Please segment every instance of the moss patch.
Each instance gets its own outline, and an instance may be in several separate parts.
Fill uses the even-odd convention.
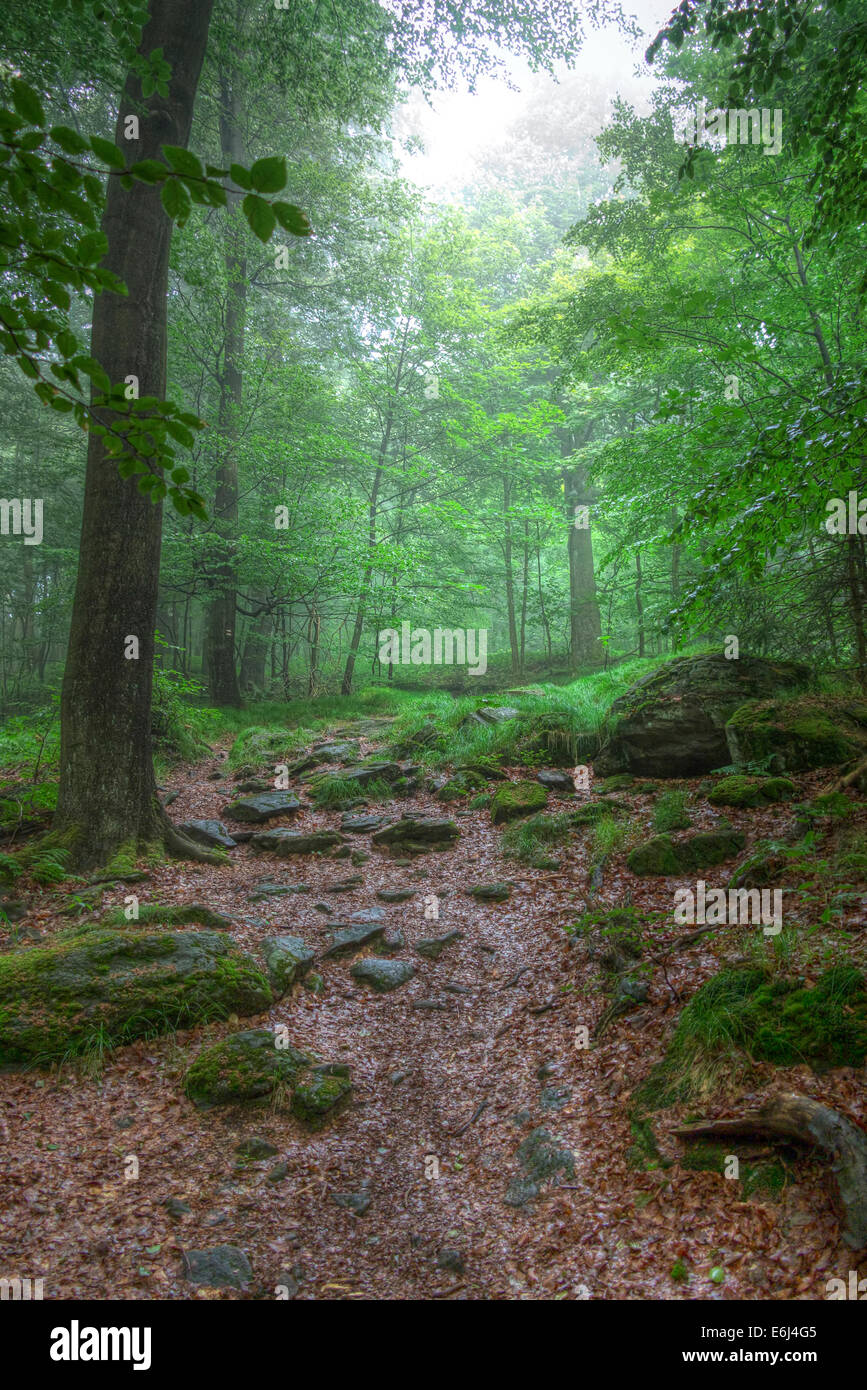
[[[680,875],[719,864],[739,853],[745,847],[745,836],[737,831],[721,830],[701,833],[682,841],[673,841],[669,835],[659,835],[637,847],[628,855],[627,864],[632,872],[639,876],[660,875]]]
[[[739,807],[755,807],[789,800],[795,793],[795,785],[789,780],[782,777],[757,778],[739,775],[733,775],[720,780],[709,793],[708,799],[712,804]]]
[[[532,815],[544,809],[547,804],[547,793],[542,785],[534,781],[520,781],[516,783],[504,784],[498,788],[491,801],[491,820],[494,825],[510,820]]]

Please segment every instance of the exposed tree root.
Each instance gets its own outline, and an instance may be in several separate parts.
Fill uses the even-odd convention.
[[[867,785],[867,757],[857,763],[853,768],[835,781],[831,787],[831,792],[839,792],[856,783],[861,784]]]
[[[770,1097],[759,1109],[750,1111],[735,1119],[715,1121],[703,1121],[678,1127],[671,1132],[681,1138],[721,1138],[755,1134],[782,1140],[792,1140],[820,1148],[831,1158],[831,1170],[836,1176],[840,1202],[845,1218],[843,1241],[854,1250],[867,1249],[867,1133],[842,1114],[807,1097],[789,1093]]]
[[[218,851],[211,851],[189,839],[180,832],[166,816],[160,827],[167,851],[176,857],[217,866],[225,864],[226,860],[225,855]]]

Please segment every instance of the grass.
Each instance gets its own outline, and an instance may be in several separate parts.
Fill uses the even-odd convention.
[[[384,779],[376,779],[362,787],[357,780],[330,776],[325,776],[309,784],[310,795],[314,805],[320,809],[346,809],[361,802],[391,800],[394,796],[394,789]]]
[[[569,839],[571,832],[570,816],[566,812],[550,815],[542,813],[514,822],[506,827],[502,834],[501,849],[505,858],[537,868],[549,868],[558,866],[546,851],[563,846]]]
[[[604,815],[593,825],[591,841],[591,858],[595,864],[609,855],[618,853],[623,849],[630,836],[631,829],[628,821]]]

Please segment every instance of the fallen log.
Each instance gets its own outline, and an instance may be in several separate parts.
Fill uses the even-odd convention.
[[[791,1140],[819,1148],[831,1158],[831,1170],[836,1176],[840,1203],[845,1217],[843,1240],[853,1251],[867,1248],[867,1133],[844,1115],[807,1097],[790,1093],[783,1093],[771,1097],[759,1108],[734,1119],[696,1122],[675,1128],[671,1133],[680,1138],[733,1138],[743,1135],[760,1135],[782,1140]]]

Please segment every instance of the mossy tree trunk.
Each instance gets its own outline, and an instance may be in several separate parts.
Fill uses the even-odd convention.
[[[60,788],[54,828],[69,840],[78,867],[103,864],[120,846],[162,839],[177,848],[177,839],[157,799],[151,741],[152,676],[161,543],[162,510],[118,474],[117,461],[107,455],[100,437],[89,437],[79,563],[62,694]],[[127,191],[111,176],[103,222],[109,245],[104,264],[125,282],[129,295],[100,294],[93,307],[92,352],[115,384],[136,375],[141,396],[165,397],[168,260],[173,225],[161,206],[160,188],[137,182]],[[141,53],[161,48],[171,68],[168,96],[143,99],[140,81],[133,73],[127,77],[117,122],[116,144],[129,151],[129,162],[159,157],[162,144],[186,146],[214,0],[151,0],[149,21],[144,30]],[[141,112],[139,141],[124,140],[124,115]],[[126,657],[130,635],[138,640],[138,658]]]

